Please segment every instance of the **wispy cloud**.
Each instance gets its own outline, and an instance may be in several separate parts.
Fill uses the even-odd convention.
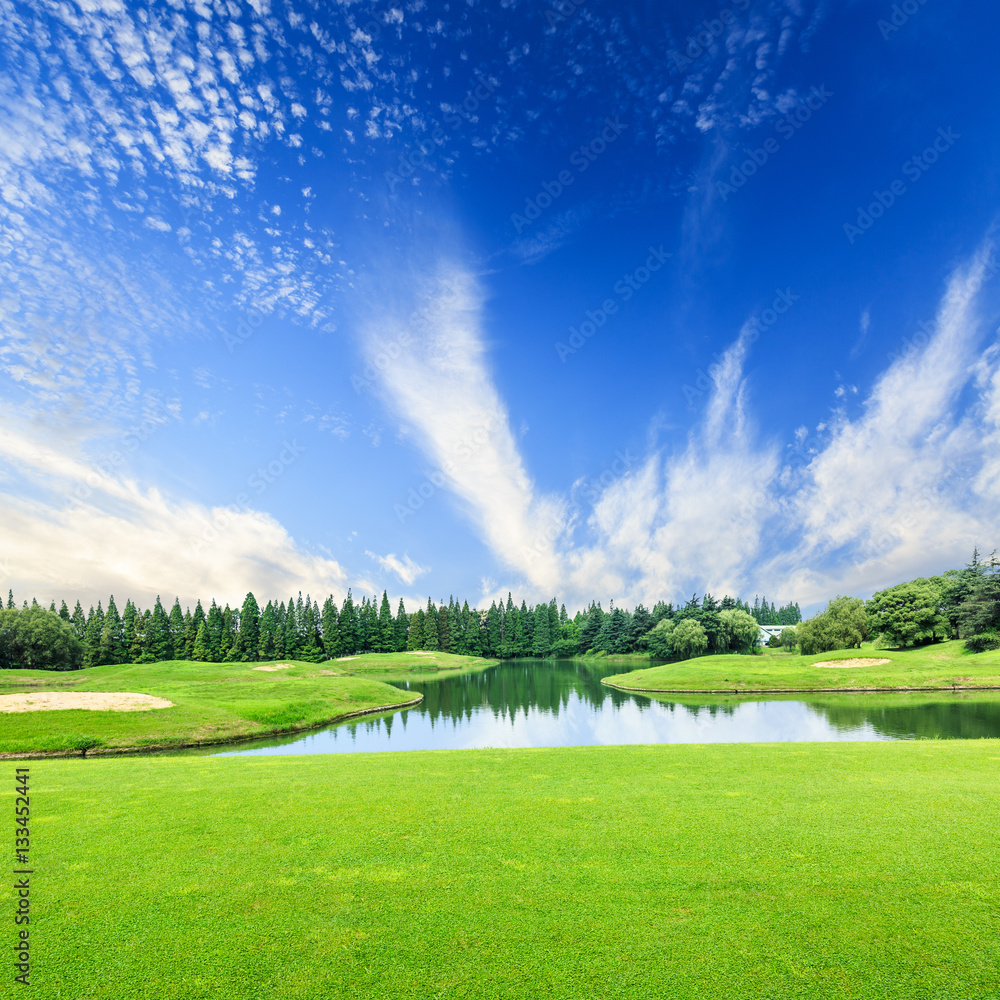
[[[856,421],[838,412],[821,445],[794,467],[784,460],[778,442],[762,440],[749,413],[749,392],[743,371],[754,337],[749,324],[719,361],[704,415],[679,453],[656,450],[601,491],[587,517],[580,518],[571,497],[539,496],[520,454],[505,409],[487,368],[478,291],[472,277],[452,271],[448,283],[462,290],[434,330],[417,339],[410,354],[385,372],[384,386],[389,403],[412,425],[429,460],[443,471],[443,484],[457,497],[495,556],[539,599],[556,592],[578,602],[602,594],[628,601],[679,598],[686,588],[740,593],[749,586],[817,603],[838,590],[863,591],[946,566],[995,534],[1000,471],[1000,345],[982,352],[977,305],[982,288],[996,268],[987,245],[951,278],[937,314],[936,333],[925,347],[895,361],[874,384]],[[396,331],[390,323],[372,325],[367,350],[377,353]]]
[[[988,447],[995,347],[984,355],[980,349],[983,332],[977,303],[985,281],[995,272],[992,245],[985,246],[951,277],[938,310],[933,334],[926,346],[900,357],[881,375],[866,400],[863,414],[853,421],[840,414],[824,447],[812,458],[789,503],[801,540],[790,553],[778,559],[774,568],[786,567],[797,590],[817,600],[834,579],[842,588],[861,589],[875,580],[887,582],[955,562],[957,555],[996,536],[996,497],[990,493],[990,475],[982,473],[994,462]],[[979,371],[979,393],[963,403],[963,394]]]
[[[392,408],[409,424],[442,481],[460,503],[499,559],[545,590],[552,590],[560,580],[553,539],[538,536],[541,528],[561,523],[563,501],[539,495],[520,455],[506,409],[488,369],[481,327],[481,292],[473,276],[454,268],[422,285],[413,315],[434,315],[434,322],[415,332],[402,329],[403,319],[383,314],[368,324],[363,346],[373,364],[381,357],[395,357],[394,362],[384,366],[380,386]],[[398,316],[412,314],[408,308]]]
[[[866,344],[871,322],[870,310],[866,307],[862,313],[859,320],[859,336],[851,350],[849,357],[852,361],[857,359],[863,351]]]
[[[366,549],[366,555],[377,562],[383,570],[393,573],[404,584],[409,586],[419,577],[427,573],[429,568],[421,566],[404,553],[402,560],[392,553],[382,556]]]

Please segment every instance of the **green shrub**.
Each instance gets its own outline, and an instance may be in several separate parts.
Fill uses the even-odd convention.
[[[993,629],[989,629],[977,635],[967,638],[964,643],[965,647],[969,652],[976,653],[1000,649],[1000,632]]]

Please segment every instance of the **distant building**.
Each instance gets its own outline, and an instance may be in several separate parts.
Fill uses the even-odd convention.
[[[773,637],[780,637],[780,633],[786,628],[793,627],[786,625],[779,625],[775,626],[769,625],[759,625],[759,632],[756,645],[765,645]]]

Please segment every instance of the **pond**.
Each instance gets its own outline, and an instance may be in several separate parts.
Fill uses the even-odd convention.
[[[423,694],[421,704],[398,712],[364,717],[305,734],[244,743],[223,755],[330,753],[443,749],[675,743],[854,741],[1000,737],[1000,692],[779,695],[631,695],[601,685],[601,678],[631,668],[607,662],[552,660],[506,662],[481,672],[437,680],[397,682],[396,686]]]

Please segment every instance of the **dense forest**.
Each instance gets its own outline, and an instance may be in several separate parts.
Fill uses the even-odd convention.
[[[756,597],[752,606],[737,598],[693,597],[680,607],[660,601],[650,611],[640,604],[632,611],[611,606],[606,612],[598,601],[571,617],[554,597],[548,604],[516,605],[509,593],[506,603],[493,602],[488,610],[470,609],[468,601],[436,604],[428,598],[426,607],[408,613],[401,599],[394,613],[387,594],[355,603],[350,590],[339,608],[331,595],[320,605],[308,595],[260,604],[250,592],[240,608],[219,607],[213,599],[206,611],[200,599],[191,611],[175,599],[168,612],[158,596],[152,608],[143,610],[129,599],[120,613],[113,596],[85,614],[78,600],[72,613],[64,600],[57,610],[54,601],[47,611],[33,602],[19,611],[9,591],[6,610],[0,610],[0,633],[29,612],[20,629],[51,629],[63,622],[66,642],[72,636],[79,642],[79,652],[48,658],[71,666],[184,659],[200,661],[251,661],[287,658],[314,662],[358,653],[428,650],[501,658],[571,656],[592,651],[619,655],[648,649],[643,638],[660,623],[689,621],[708,651],[721,652],[736,648],[739,642],[728,625],[739,611],[748,623],[796,625],[802,618],[797,602],[780,607]],[[0,666],[29,665],[25,660],[31,642],[0,642]]]

